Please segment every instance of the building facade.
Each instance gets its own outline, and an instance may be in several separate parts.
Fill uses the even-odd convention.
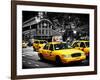
[[[37,39],[50,39],[52,37],[53,33],[53,28],[52,30],[53,25],[51,21],[48,19],[42,17],[42,18],[39,16],[35,16],[37,17],[34,17],[24,22],[23,23],[22,28],[23,32],[22,33],[23,39],[26,39],[27,40],[32,38]]]

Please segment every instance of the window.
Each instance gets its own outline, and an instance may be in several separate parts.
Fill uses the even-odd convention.
[[[44,34],[44,29],[42,29],[42,34]]]
[[[37,28],[37,24],[33,24],[35,25],[31,25],[31,29],[36,29]]]
[[[76,42],[73,44],[73,48],[78,47],[79,47],[78,44],[78,42]]]
[[[44,41],[44,45],[45,44],[48,42]]]
[[[53,44],[51,44],[49,50],[53,51]]]
[[[45,45],[43,49],[49,50],[48,49],[49,45],[47,45],[49,44]]]
[[[48,42],[44,41],[40,41],[40,44],[46,44]]]
[[[39,30],[39,34],[41,34],[41,30]]]
[[[80,45],[80,47],[85,47],[85,46],[84,42],[81,42]]]
[[[39,22],[38,28],[41,29],[41,24]]]
[[[25,27],[21,30],[23,31],[30,30],[30,26],[26,26],[28,27]]]
[[[36,43],[40,43],[37,41],[33,42]]]
[[[49,29],[49,35],[51,35],[51,31]]]
[[[67,49],[71,49],[71,47],[65,43],[61,43],[57,44],[54,44],[54,46],[55,50]]]
[[[41,41],[40,40],[40,44],[43,44],[45,42]]]
[[[48,34],[48,30],[46,30],[46,34]]]

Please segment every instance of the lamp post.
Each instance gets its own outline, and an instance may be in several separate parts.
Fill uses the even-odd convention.
[[[73,30],[73,34],[76,35],[77,31],[75,30]]]
[[[29,46],[31,46],[31,26],[30,24],[30,28],[29,37]]]
[[[31,39],[31,24],[30,27],[30,32],[29,39]]]
[[[77,39],[75,38],[79,35],[77,35],[77,31],[75,30],[73,30],[74,39]]]

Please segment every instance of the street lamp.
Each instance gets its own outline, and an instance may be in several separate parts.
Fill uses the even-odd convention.
[[[76,34],[78,32],[75,30],[73,30],[73,33]]]
[[[73,35],[74,39],[76,39],[78,35],[77,36],[77,31],[75,30],[73,30]]]

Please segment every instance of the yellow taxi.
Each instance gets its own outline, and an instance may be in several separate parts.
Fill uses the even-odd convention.
[[[38,51],[39,49],[44,47],[47,42],[46,40],[35,40],[33,44],[33,47],[34,51]]]
[[[89,41],[85,40],[80,40],[78,41],[74,41],[72,44],[72,46],[73,48],[81,50],[85,52],[86,56],[89,56],[90,49],[89,46]]]
[[[28,43],[24,41],[22,41],[22,48],[27,48],[27,45]]]
[[[39,49],[39,53],[38,54],[41,60],[48,59],[46,60],[50,60],[56,62],[56,64],[62,64],[63,63],[64,64],[72,62],[80,62],[86,59],[86,56],[84,52],[80,50],[72,49],[69,45],[68,47],[67,43],[63,42],[51,42],[47,44],[41,49]]]

